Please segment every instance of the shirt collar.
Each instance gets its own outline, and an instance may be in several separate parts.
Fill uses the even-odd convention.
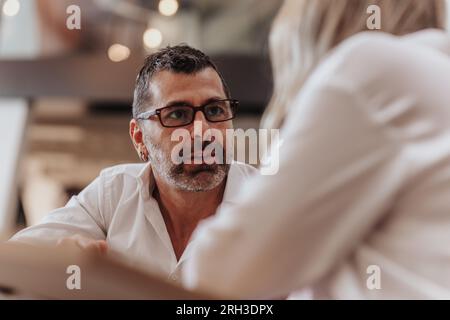
[[[152,171],[151,163],[147,162],[143,167],[139,173],[137,177],[138,182],[141,194],[143,196],[144,200],[146,200],[150,199],[153,192],[154,186],[155,185],[154,178]]]
[[[222,204],[226,203],[229,204],[237,204],[237,199],[240,193],[241,188],[247,178],[247,176],[243,171],[239,164],[233,161],[230,167],[225,188]]]

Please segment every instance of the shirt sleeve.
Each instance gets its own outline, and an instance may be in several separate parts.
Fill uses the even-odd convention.
[[[189,288],[204,290],[228,297],[243,298],[266,298],[282,296],[292,291],[313,285],[323,278],[348,255],[369,232],[380,219],[401,179],[402,169],[393,161],[396,145],[382,127],[364,106],[364,100],[338,83],[329,83],[311,88],[297,99],[283,130],[283,142],[279,150],[279,171],[272,176],[256,176],[243,186],[236,206],[226,208],[202,223],[194,234],[195,247],[183,273],[184,284]]]
[[[27,228],[14,235],[10,240],[32,244],[42,244],[47,245],[56,243],[60,239],[72,236],[77,235],[96,240],[104,240],[106,236],[106,228],[103,216],[103,204],[105,201],[102,174],[76,196],[73,196],[66,205],[65,207],[57,209],[49,213],[39,224]]]

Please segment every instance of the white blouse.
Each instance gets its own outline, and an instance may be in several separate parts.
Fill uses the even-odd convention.
[[[185,284],[191,288],[198,288],[237,298],[284,297],[288,292],[310,287],[315,298],[349,299],[450,298],[450,36],[442,31],[427,30],[404,37],[397,37],[381,33],[362,33],[346,41],[332,52],[314,72],[292,107],[282,132],[284,142],[280,149],[280,170],[275,176],[257,176],[244,185],[237,205],[225,208],[201,224],[193,236],[198,243],[184,269]]]

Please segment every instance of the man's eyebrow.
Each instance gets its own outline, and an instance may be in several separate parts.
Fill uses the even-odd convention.
[[[169,107],[188,106],[193,106],[193,104],[191,102],[183,100],[174,100],[176,101],[171,101],[165,105],[165,107]],[[202,105],[204,105],[208,104],[212,102],[220,101],[226,99],[222,97],[211,97],[203,102]]]
[[[175,100],[177,101],[172,101],[166,104],[165,107],[169,107],[186,106],[192,106],[192,104],[190,102],[182,100]]]
[[[219,97],[213,97],[211,98],[210,98],[203,103],[203,105],[210,104],[208,103],[216,102],[221,100],[225,100],[227,98]]]

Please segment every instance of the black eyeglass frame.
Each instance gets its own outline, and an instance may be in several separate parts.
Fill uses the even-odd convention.
[[[147,120],[154,116],[158,116],[159,121],[163,127],[170,128],[174,128],[187,126],[191,124],[195,121],[195,116],[197,112],[201,111],[205,117],[207,121],[213,123],[217,123],[224,122],[232,120],[236,117],[237,109],[239,105],[239,101],[235,99],[223,99],[219,100],[211,101],[203,105],[199,106],[193,106],[187,105],[182,107],[188,107],[193,109],[193,113],[192,120],[188,123],[182,125],[172,126],[168,126],[164,124],[161,118],[161,114],[163,110],[171,108],[175,108],[178,106],[169,106],[149,111],[139,114],[136,118],[136,120]],[[230,102],[231,112],[232,110],[232,117],[228,119],[224,120],[215,121],[211,121],[206,114],[205,109],[208,106],[217,102]]]

